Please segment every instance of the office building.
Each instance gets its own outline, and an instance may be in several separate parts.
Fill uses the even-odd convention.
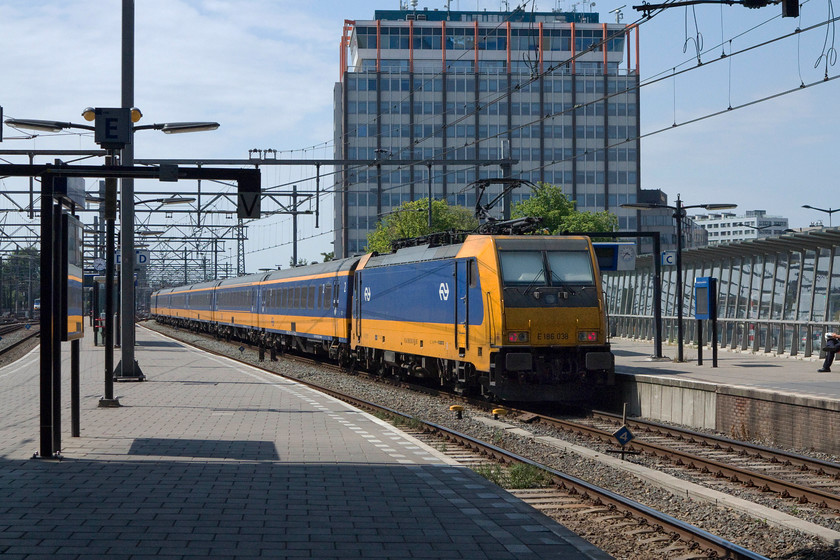
[[[429,196],[472,208],[476,205],[476,180],[504,176],[559,185],[580,211],[611,211],[618,215],[620,229],[636,230],[636,211],[620,208],[621,203],[636,202],[640,184],[639,157],[638,29],[600,22],[598,13],[452,11],[451,10],[375,10],[373,20],[346,20],[341,40],[340,80],[335,87],[335,158],[345,162],[336,168],[335,199],[335,253],[337,257],[363,252],[368,234],[378,221],[405,202]],[[494,215],[505,216],[513,203],[529,195],[528,187],[519,187],[493,209]],[[497,197],[503,187],[494,184],[483,201]],[[509,166],[499,165],[506,158],[515,161]]]
[[[788,218],[777,216],[768,216],[765,210],[751,210],[740,216],[730,212],[712,213],[692,216],[696,223],[708,231],[708,241],[710,245],[717,245],[723,243],[730,243],[784,234],[788,227]]]

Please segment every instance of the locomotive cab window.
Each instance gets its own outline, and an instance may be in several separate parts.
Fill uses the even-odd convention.
[[[594,273],[590,253],[586,251],[550,251],[499,251],[499,257],[505,302],[508,307],[580,307],[591,306],[597,297],[597,291],[592,289],[594,285]]]
[[[469,276],[469,288],[476,288],[478,284],[478,275],[479,277],[478,269],[478,265],[476,259],[471,259],[469,262],[469,268],[468,272]]]
[[[594,277],[591,258],[589,253],[581,251],[571,252],[548,251],[547,253],[550,284],[563,286],[568,284],[585,285],[590,285],[594,283]]]
[[[526,286],[534,284],[539,285],[546,285],[546,277],[544,267],[543,254],[539,251],[524,251],[512,252],[504,251],[499,253],[499,257],[502,271],[502,278],[504,286]]]

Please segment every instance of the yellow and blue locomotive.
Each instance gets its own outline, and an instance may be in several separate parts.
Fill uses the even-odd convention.
[[[261,344],[280,351],[295,350],[329,356],[348,366],[356,365],[386,375],[432,379],[440,385],[510,401],[575,402],[589,398],[614,381],[614,361],[607,338],[607,324],[597,261],[588,237],[468,235],[461,244],[410,247],[385,255],[370,254],[314,265],[159,291],[152,296],[152,313],[159,321],[175,323]]]

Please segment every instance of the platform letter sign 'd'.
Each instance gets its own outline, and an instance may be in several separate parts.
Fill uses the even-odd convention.
[[[261,193],[260,184],[260,172],[257,170],[253,170],[238,180],[238,188],[237,217],[241,219],[246,218],[260,218],[261,209],[260,204]]]
[[[623,447],[631,441],[634,437],[626,426],[622,426],[616,431],[612,435],[617,440],[619,444]]]

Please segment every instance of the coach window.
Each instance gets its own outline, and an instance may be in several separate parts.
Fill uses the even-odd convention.
[[[331,305],[332,297],[332,285],[328,283],[325,287],[323,303],[325,309],[329,309]]]
[[[308,288],[307,309],[314,309],[315,299],[315,287],[313,286],[309,286]]]

